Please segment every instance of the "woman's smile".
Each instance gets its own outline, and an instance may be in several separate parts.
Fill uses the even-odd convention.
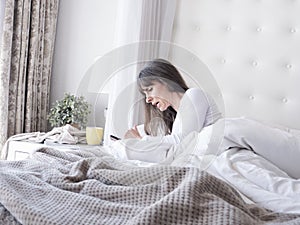
[[[151,100],[151,104],[156,107],[161,111],[163,111],[167,109],[171,104],[167,101],[158,97],[153,97],[155,98],[151,98],[154,100]]]
[[[160,111],[164,111],[170,106],[171,106],[177,111],[179,104],[182,95],[179,94],[175,92],[171,92],[165,84],[158,82],[154,81],[152,84],[146,87],[142,87],[145,98],[146,103],[151,104],[155,107],[157,107]]]

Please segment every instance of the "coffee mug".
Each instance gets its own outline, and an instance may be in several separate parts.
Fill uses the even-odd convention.
[[[100,145],[102,141],[103,135],[103,128],[101,127],[86,127],[86,136],[87,144],[90,145]]]

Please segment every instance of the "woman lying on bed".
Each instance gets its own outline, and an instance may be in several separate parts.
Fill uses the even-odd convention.
[[[213,99],[211,98],[199,88],[188,88],[184,80],[178,70],[172,64],[165,60],[161,59],[156,59],[149,62],[139,74],[137,82],[141,92],[145,97],[145,120],[144,129],[147,135],[148,136],[143,137],[144,140],[150,140],[157,136],[162,136],[161,141],[178,145],[186,135],[193,131],[201,131],[203,127],[210,125],[219,119],[221,115]],[[126,132],[124,138],[142,138],[136,127],[134,127]]]
[[[161,59],[156,59],[147,63],[140,73],[137,80],[140,91],[145,95],[145,119],[144,130],[147,135],[142,137],[139,132],[136,126],[126,132],[123,138],[128,139],[136,138],[141,140],[142,143],[135,143],[135,147],[130,149],[127,153],[128,158],[156,162],[161,160],[167,155],[161,152],[162,149],[168,149],[172,145],[177,145],[181,143],[187,135],[193,132],[199,132],[205,127],[215,124],[221,118],[221,114],[212,98],[211,98],[199,88],[188,88],[184,80],[178,71],[172,64],[165,60]],[[300,167],[296,166],[300,157],[300,138],[282,130],[267,126],[259,122],[253,120],[241,118],[232,118],[230,119],[225,119],[224,139],[219,147],[221,152],[234,147],[251,150],[270,161],[283,170],[292,177],[296,178],[300,178]],[[139,151],[139,146],[144,146],[149,142],[149,152],[147,146],[143,151]]]
[[[137,81],[140,92],[145,96],[145,112],[144,131],[139,132],[140,128],[136,126],[129,130],[125,133],[123,143],[125,146],[126,158],[149,162],[162,162],[174,152],[174,146],[180,145],[185,138],[192,132],[199,132],[204,128],[214,123],[222,117],[214,100],[199,88],[189,88],[179,72],[174,65],[167,61],[162,59],[157,59],[148,62],[140,72]]]

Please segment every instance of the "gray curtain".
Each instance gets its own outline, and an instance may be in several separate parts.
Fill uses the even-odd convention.
[[[7,139],[7,138],[15,134],[27,132],[42,131],[47,131],[47,114],[49,106],[49,95],[52,61],[54,46],[59,0],[6,0],[5,13],[3,24],[2,40],[0,50],[0,150]]]

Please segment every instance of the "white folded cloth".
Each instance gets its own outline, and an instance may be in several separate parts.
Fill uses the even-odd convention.
[[[45,141],[53,143],[65,144],[69,144],[86,143],[85,132],[86,131],[81,131],[78,129],[68,124],[61,127],[56,127],[51,130],[52,131],[46,132],[41,132],[23,133],[12,136],[7,140],[2,149],[1,154],[1,159],[6,159],[8,154],[8,143],[11,141],[18,141],[25,140],[38,143],[44,143]]]
[[[53,128],[50,132],[44,133],[40,133],[35,137],[29,137],[28,140],[41,143],[45,141],[46,139],[50,141],[62,144],[74,144],[78,143],[78,138],[75,134],[80,131],[80,130],[68,124],[66,125],[61,127],[57,127]]]

